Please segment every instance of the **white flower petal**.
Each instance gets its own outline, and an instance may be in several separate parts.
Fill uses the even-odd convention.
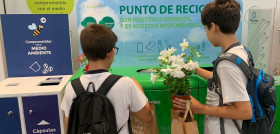
[[[173,69],[167,68],[166,70],[166,74],[171,74],[173,71]]]
[[[156,77],[152,72],[151,74],[151,78],[150,78],[153,83],[154,85],[154,83],[157,79],[157,75]]]
[[[172,76],[176,78],[181,78],[185,77],[185,75],[183,71],[180,70],[182,69],[176,69],[172,72]]]
[[[187,39],[183,39],[183,43],[180,44],[180,46],[182,49],[183,52],[184,50],[189,48],[189,43],[185,40]]]
[[[191,61],[183,66],[186,70],[194,70],[199,67],[199,64],[196,62],[194,62],[190,60]]]

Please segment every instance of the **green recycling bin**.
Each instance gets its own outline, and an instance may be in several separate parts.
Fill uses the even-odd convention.
[[[280,102],[280,76],[274,76],[275,81],[276,97],[276,107],[275,112],[276,110],[275,118],[275,122],[273,132],[273,134],[280,134],[280,120],[276,120],[280,118],[280,110],[279,106]]]
[[[172,107],[170,94],[168,89],[167,89],[163,83],[163,79],[157,81],[153,84],[151,80],[150,79],[150,73],[138,73],[138,70],[153,68],[151,67],[122,67],[120,68],[112,68],[112,73],[130,77],[135,77],[135,78],[142,86],[147,97],[149,101],[155,105],[156,116],[157,120],[158,130],[159,134],[170,134],[171,132],[171,111]],[[200,101],[200,102],[205,104],[206,100],[207,84],[206,80],[195,74],[190,77],[190,84],[192,88],[191,91],[191,95]],[[204,115],[195,115],[195,118],[197,121],[200,133],[201,134],[203,134],[203,129]]]
[[[171,132],[171,111],[172,107],[170,94],[168,89],[167,89],[163,83],[163,79],[157,81],[153,84],[151,80],[150,79],[150,73],[139,73],[139,70],[153,68],[151,67],[122,67],[118,68],[112,68],[112,73],[124,76],[133,77],[141,84],[148,99],[150,103],[154,103],[155,107],[158,129],[159,134],[170,134]],[[197,75],[192,75],[190,79],[190,83],[192,88],[191,93],[193,97],[197,98],[200,102],[205,103],[206,101],[206,95],[207,87],[206,80]],[[197,120],[200,133],[202,134],[203,133],[203,129],[204,115],[195,115],[195,119]]]
[[[136,80],[140,83],[144,90],[145,94],[147,97],[150,103],[154,103],[155,107],[158,129],[159,134],[171,134],[171,111],[172,107],[170,94],[168,89],[167,89],[163,83],[163,80],[156,81],[153,85],[152,81],[150,79],[150,73],[138,73],[138,70],[153,68],[151,67],[113,67],[115,68],[111,68],[110,72],[114,74],[131,77],[129,78],[135,77],[135,81]],[[207,84],[206,80],[195,74],[193,75],[192,75],[190,79],[190,83],[192,88],[191,91],[191,95],[200,101],[200,102],[205,104],[206,100]],[[195,115],[195,118],[198,124],[198,126],[200,134],[203,134],[203,129],[204,115]],[[79,69],[73,76],[71,79],[72,80],[81,76],[83,73],[82,69]]]

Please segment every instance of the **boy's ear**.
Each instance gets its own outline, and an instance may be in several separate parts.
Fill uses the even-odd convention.
[[[107,57],[112,57],[110,56],[114,55],[114,48],[109,52],[107,53]]]
[[[212,27],[215,32],[220,32],[220,29],[218,25],[213,22],[211,24],[211,29]]]

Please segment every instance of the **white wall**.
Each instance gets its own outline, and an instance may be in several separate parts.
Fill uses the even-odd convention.
[[[243,4],[243,17],[241,18],[242,20],[242,43],[246,45],[247,45],[247,40],[248,36],[247,38],[248,32],[248,19],[249,9],[266,8],[280,7],[280,0],[242,0]]]
[[[5,57],[4,50],[3,42],[3,38],[4,37],[0,36],[0,81],[4,80],[7,76],[6,69]],[[5,13],[3,1],[1,0],[0,1],[0,14],[4,14]],[[2,29],[0,29],[0,35],[2,35]]]

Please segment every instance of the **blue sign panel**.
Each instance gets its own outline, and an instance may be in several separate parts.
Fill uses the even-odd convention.
[[[8,73],[8,77],[40,76],[51,75],[67,75],[72,74],[71,52],[70,47],[69,26],[68,19],[68,15],[57,14],[53,15],[49,14],[35,14],[37,15],[29,14],[20,14],[16,15],[1,15],[1,19],[4,42],[7,65]]]
[[[52,95],[50,96],[42,96],[28,97],[24,97],[22,98],[23,104],[24,114],[27,134],[61,134],[60,124],[58,106],[57,96],[56,95]]]

